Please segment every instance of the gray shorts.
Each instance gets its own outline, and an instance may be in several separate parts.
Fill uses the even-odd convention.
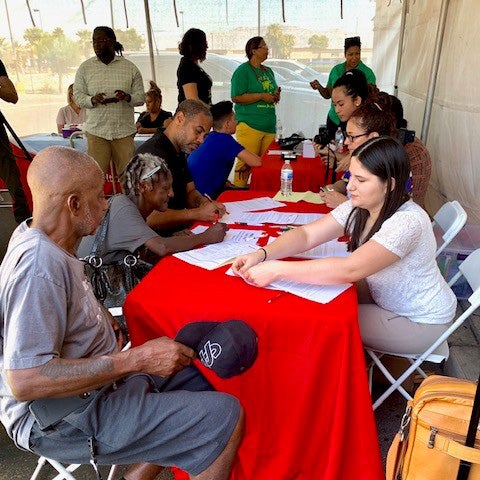
[[[195,367],[188,367],[166,383],[163,378],[142,374],[134,375],[117,384],[116,390],[109,388],[97,396],[83,411],[72,413],[54,426],[43,432],[35,422],[30,437],[30,449],[35,453],[67,463],[89,464],[90,458],[87,438],[93,437],[96,443],[98,463],[107,465],[146,462],[164,466],[176,466],[193,475],[198,475],[211,465],[224,449],[239,418],[240,408],[238,400],[227,394],[213,391],[211,386]]]

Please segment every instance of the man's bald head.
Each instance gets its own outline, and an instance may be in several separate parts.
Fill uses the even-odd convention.
[[[57,146],[53,146],[44,149],[36,155],[29,168],[27,176],[27,180],[32,193],[34,208],[43,205],[57,206],[59,202],[63,202],[69,195],[74,194],[80,195],[103,182],[103,173],[94,159],[86,154],[71,148]]]

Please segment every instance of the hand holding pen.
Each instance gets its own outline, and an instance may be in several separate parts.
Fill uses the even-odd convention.
[[[206,221],[212,221],[215,225],[223,215],[227,213],[225,207],[222,203],[214,201],[208,194],[202,195],[208,200],[199,208],[203,208],[206,218],[203,219]]]

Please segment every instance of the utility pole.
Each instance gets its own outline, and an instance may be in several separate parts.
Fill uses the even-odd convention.
[[[115,29],[114,24],[113,6],[112,0],[110,0],[110,5],[111,21],[111,27],[113,30]]]
[[[257,36],[260,36],[260,32],[261,16],[261,0],[259,0],[257,1],[258,9],[258,17],[257,32]]]
[[[17,82],[20,80],[17,65],[17,61],[15,48],[13,36],[11,26],[8,7],[7,0],[4,0],[6,15],[9,31],[11,43],[12,51],[12,57],[14,62],[14,66]]]

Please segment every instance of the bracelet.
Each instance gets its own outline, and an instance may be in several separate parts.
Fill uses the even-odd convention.
[[[263,261],[262,259],[261,262],[264,262],[265,261],[267,257],[267,253],[264,247],[261,248],[257,251],[263,251],[264,255]]]

